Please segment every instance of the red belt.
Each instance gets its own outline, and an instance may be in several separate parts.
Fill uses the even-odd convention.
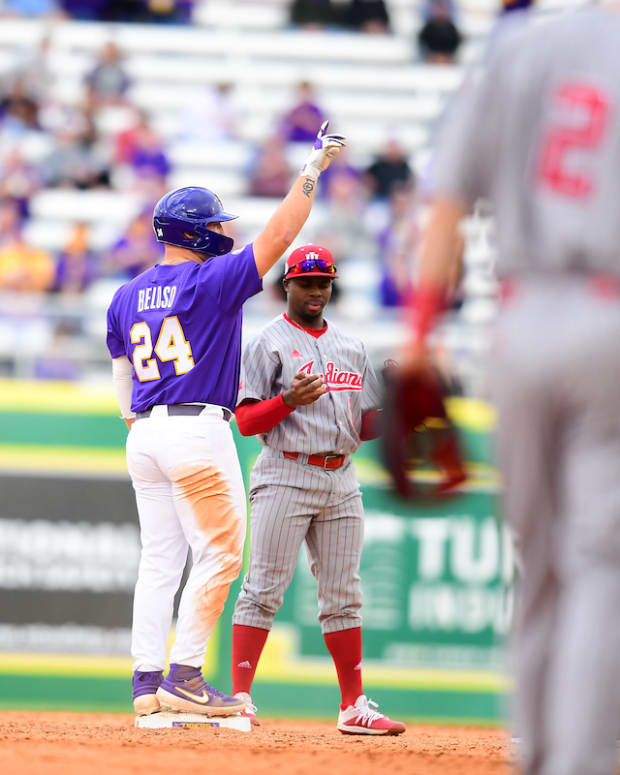
[[[620,278],[612,275],[600,274],[589,274],[584,276],[584,281],[587,283],[597,296],[604,298],[616,298],[620,297]],[[508,276],[500,279],[499,283],[500,293],[500,299],[503,301],[509,301],[514,297],[517,291],[520,279],[516,276]]]
[[[328,469],[336,469],[341,467],[344,463],[346,459],[347,455],[337,455],[336,454],[323,456],[317,455],[307,455],[307,462],[308,464]],[[300,457],[300,453],[286,451],[281,454],[288,459],[296,460]]]

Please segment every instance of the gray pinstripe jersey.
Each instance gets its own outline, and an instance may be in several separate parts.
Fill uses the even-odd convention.
[[[497,222],[498,253],[497,266],[499,275],[535,271],[556,272],[620,272],[619,252],[620,234],[618,171],[620,167],[620,132],[616,130],[620,108],[620,15],[591,8],[534,25],[516,25],[497,40],[483,69],[470,75],[444,121],[433,176],[436,195],[460,198],[471,204],[480,196],[491,199]]]
[[[323,374],[329,391],[311,405],[298,407],[266,434],[258,436],[262,443],[276,450],[316,454],[332,453],[349,454],[360,448],[361,414],[379,406],[379,388],[377,379],[362,342],[341,332],[333,324],[328,324],[327,331],[317,338],[281,315],[246,346],[243,354],[238,404],[246,399],[265,400],[276,396],[289,387],[296,373],[300,371]]]

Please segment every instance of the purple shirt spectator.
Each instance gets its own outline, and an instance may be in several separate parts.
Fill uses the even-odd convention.
[[[314,90],[310,82],[301,82],[298,87],[299,101],[283,118],[281,125],[280,133],[285,140],[291,142],[313,142],[325,118],[325,114],[322,109],[316,104]]]
[[[59,255],[56,264],[56,273],[53,290],[57,292],[71,294],[78,294],[85,290],[97,276],[97,256],[89,247],[90,236],[88,223],[75,223],[65,248]]]
[[[94,280],[97,276],[97,255],[89,250],[84,253],[78,254],[63,252],[59,255],[56,268],[56,276],[54,290],[63,293],[77,293],[86,289]]]
[[[154,173],[163,178],[167,176],[171,168],[171,165],[162,149],[152,149],[141,147],[134,150],[131,159],[131,165],[138,174],[143,173]]]

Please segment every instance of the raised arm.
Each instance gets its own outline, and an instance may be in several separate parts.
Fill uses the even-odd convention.
[[[259,276],[263,277],[286,251],[294,240],[309,216],[314,199],[317,181],[322,171],[328,167],[331,161],[346,144],[344,136],[335,134],[326,134],[328,123],[326,120],[322,125],[309,157],[289,192],[254,243],[254,255]]]

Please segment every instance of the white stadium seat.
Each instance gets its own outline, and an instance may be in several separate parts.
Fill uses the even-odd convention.
[[[47,189],[40,192],[31,199],[30,209],[33,216],[41,218],[90,222],[107,221],[124,223],[140,210],[141,198],[138,194],[124,193],[116,191],[100,190]]]

